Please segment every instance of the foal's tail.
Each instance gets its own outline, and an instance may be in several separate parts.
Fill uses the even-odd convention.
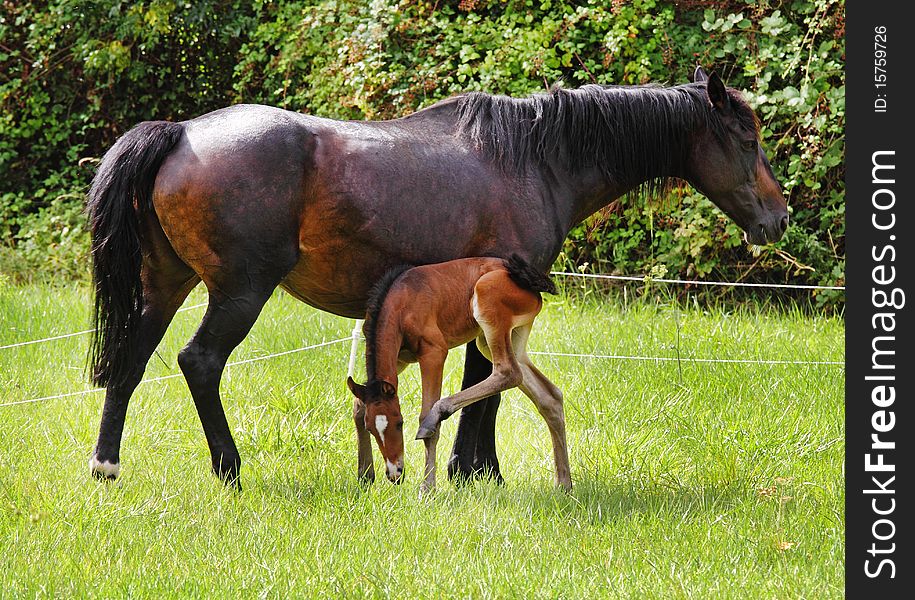
[[[552,294],[556,294],[557,290],[554,283],[548,275],[534,268],[517,254],[512,254],[509,259],[503,261],[511,279],[522,288],[536,292],[544,292]]]
[[[89,355],[92,381],[99,386],[122,385],[134,371],[139,338],[139,328],[143,302],[141,275],[142,258],[139,233],[140,218],[152,211],[152,192],[156,176],[163,161],[181,138],[183,126],[177,123],[158,121],[141,123],[122,136],[103,157],[88,194],[87,209],[91,233],[91,249],[95,295],[94,321],[95,329]]]

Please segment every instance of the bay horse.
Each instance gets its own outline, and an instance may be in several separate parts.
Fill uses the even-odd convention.
[[[476,92],[454,96],[403,118],[376,122],[343,122],[257,105],[236,105],[181,122],[143,122],[126,133],[105,153],[88,193],[87,205],[92,244],[95,332],[89,357],[94,383],[106,388],[97,444],[90,459],[90,472],[102,479],[116,478],[120,469],[119,450],[128,403],[156,346],[190,290],[202,280],[208,291],[208,306],[200,327],[177,357],[203,426],[214,472],[227,483],[239,484],[240,458],[220,400],[219,383],[229,354],[244,339],[276,286],[314,307],[353,319],[364,315],[370,286],[394,265],[436,263],[469,256],[507,256],[516,252],[537,270],[547,271],[572,227],[622,195],[638,190],[655,190],[670,178],[684,179],[709,198],[745,231],[746,239],[755,245],[778,241],[788,224],[787,205],[759,143],[756,116],[738,92],[697,68],[695,82],[672,87],[587,85],[577,89],[557,89],[519,99]],[[495,416],[499,401],[495,396],[462,412],[448,474],[466,476],[484,468],[500,479],[494,440]],[[487,377],[492,369],[473,344],[468,344],[463,386],[468,387]]]
[[[429,491],[435,488],[438,423],[463,407],[489,396],[518,386],[531,399],[546,422],[551,435],[556,469],[556,484],[568,490],[571,486],[562,392],[531,363],[525,348],[534,322],[542,307],[541,292],[557,293],[551,278],[533,268],[516,254],[505,260],[497,258],[468,258],[410,268],[394,268],[379,281],[370,294],[364,327],[367,382],[362,386],[348,376],[347,384],[355,397],[353,414],[359,443],[359,475],[371,480],[373,471],[369,434],[375,438],[386,465],[387,478],[399,484],[404,472],[403,422],[398,391],[398,374],[408,363],[419,362],[422,385],[422,401],[417,438],[425,441],[425,468],[421,490]],[[441,400],[444,365],[450,349],[474,340],[479,350],[492,364],[492,372],[485,380]]]

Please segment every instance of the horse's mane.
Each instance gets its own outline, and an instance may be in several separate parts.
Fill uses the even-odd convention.
[[[552,158],[572,173],[591,166],[600,168],[610,180],[619,183],[643,183],[641,187],[650,194],[667,185],[666,178],[657,177],[658,172],[683,173],[682,164],[689,131],[706,126],[725,140],[725,126],[715,111],[711,110],[703,82],[672,87],[652,86],[612,86],[588,85],[575,89],[556,88],[524,98],[516,98],[472,92],[459,98],[457,128],[486,156],[506,171],[522,172],[530,166],[542,165]],[[739,123],[751,130],[758,128],[755,114],[737,92],[729,89],[731,104]]]
[[[366,359],[367,381],[366,386],[370,386],[376,383],[376,366],[375,362],[377,342],[377,329],[378,319],[385,300],[391,287],[400,276],[412,267],[411,265],[399,265],[390,269],[374,284],[369,293],[367,304],[366,318],[363,331],[366,343]]]

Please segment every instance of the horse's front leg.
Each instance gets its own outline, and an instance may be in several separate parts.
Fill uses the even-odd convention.
[[[419,419],[421,424],[441,396],[442,383],[444,364],[447,357],[447,348],[440,348],[436,347],[425,349],[419,357],[422,383],[422,404]],[[437,428],[432,434],[424,439],[425,449],[425,457],[424,478],[420,486],[420,493],[426,493],[434,490],[436,482],[436,451],[439,434]]]

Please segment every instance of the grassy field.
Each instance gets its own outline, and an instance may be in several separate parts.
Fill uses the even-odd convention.
[[[130,406],[121,455],[122,478],[110,485],[90,480],[87,466],[101,413],[102,393],[0,407],[0,597],[249,597],[838,598],[844,596],[844,368],[840,365],[806,365],[675,362],[536,356],[534,362],[564,390],[574,487],[570,496],[552,489],[552,462],[547,428],[518,390],[506,393],[496,432],[506,485],[488,482],[457,488],[443,478],[434,497],[417,496],[423,444],[407,442],[407,483],[395,487],[382,480],[364,491],[355,478],[355,438],[344,381],[350,345],[340,344],[228,368],[222,383],[224,404],[242,456],[244,493],[228,492],[210,472],[206,441],[182,377],[140,385]],[[549,299],[531,338],[531,351],[674,357],[684,357],[840,362],[844,355],[844,324],[840,318],[814,318],[789,310],[676,308],[644,302],[628,306],[565,294]],[[86,335],[43,344],[0,350],[0,404],[88,389],[83,370]],[[84,286],[0,288],[0,346],[88,328],[90,298]],[[349,335],[353,322],[319,312],[278,293],[230,361],[243,360]],[[175,355],[197,326],[202,308],[179,313],[147,371],[147,378],[178,372]],[[400,384],[409,439],[415,433],[419,387],[417,368],[409,368]],[[445,391],[459,388],[462,350],[449,356]],[[456,418],[444,423],[439,464],[443,468],[456,426]],[[198,289],[185,305],[205,301]]]

